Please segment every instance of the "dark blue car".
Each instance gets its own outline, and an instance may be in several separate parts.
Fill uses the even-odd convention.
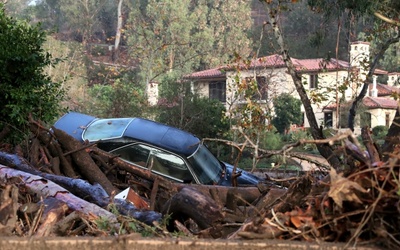
[[[76,139],[81,141],[98,142],[98,148],[118,155],[124,160],[138,167],[151,170],[152,172],[177,182],[186,183],[193,183],[211,185],[220,185],[231,186],[233,166],[218,160],[201,141],[198,137],[182,130],[142,118],[121,118],[101,119],[91,116],[75,112],[71,112],[66,114],[57,121],[54,126],[59,129],[63,130]],[[237,179],[238,185],[255,185],[261,180],[257,177],[244,171],[237,169],[241,174]]]

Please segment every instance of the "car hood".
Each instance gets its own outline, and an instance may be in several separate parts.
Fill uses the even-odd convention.
[[[238,185],[249,186],[249,185],[254,186],[258,184],[258,183],[262,181],[262,179],[254,175],[239,168],[236,168],[236,173],[241,171],[241,176],[237,177]],[[220,185],[227,186],[232,186],[232,180],[231,180],[234,167],[234,166],[228,163],[224,162],[222,163],[225,164],[226,168],[226,172],[225,177],[221,180]]]

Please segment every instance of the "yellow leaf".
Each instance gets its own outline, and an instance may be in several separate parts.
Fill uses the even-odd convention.
[[[361,201],[356,194],[355,191],[356,190],[366,193],[367,191],[361,186],[357,183],[349,180],[346,178],[342,177],[342,175],[337,173],[335,169],[331,168],[330,172],[331,184],[330,189],[328,193],[328,196],[332,198],[337,205],[342,208],[343,202],[344,201],[353,201],[358,203],[362,203]]]

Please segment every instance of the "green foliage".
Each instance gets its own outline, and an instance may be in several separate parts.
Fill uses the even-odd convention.
[[[272,123],[280,133],[284,133],[289,128],[291,124],[300,124],[302,121],[301,105],[301,101],[286,93],[284,93],[274,99],[273,104],[274,102],[275,115],[277,115],[273,118]]]
[[[29,2],[32,2],[29,0],[14,0],[12,1],[6,1],[5,6],[5,8],[7,15],[20,19],[26,19],[28,20],[32,18],[33,10],[32,6],[29,6]]]
[[[250,7],[248,1],[242,0],[230,2],[222,0],[197,0],[193,1],[185,0],[167,0],[163,1],[153,0],[146,1],[133,1],[128,3],[130,10],[126,33],[128,38],[127,42],[131,49],[131,57],[137,58],[141,71],[142,81],[148,83],[155,80],[159,81],[166,74],[175,71],[182,75],[190,73],[196,70],[223,64],[235,53],[249,55],[250,42],[245,31],[251,27]]]
[[[209,138],[223,137],[225,133],[230,129],[225,119],[225,108],[223,104],[217,100],[201,97],[197,94],[191,92],[191,87],[189,83],[178,82],[174,76],[168,76],[159,84],[160,88],[159,112],[158,121],[172,126],[177,127],[192,133],[202,138],[210,137]]]
[[[277,150],[282,148],[283,144],[281,135],[275,131],[265,131],[261,136],[262,139],[261,140],[260,147],[264,149],[271,150]]]
[[[309,131],[310,130],[297,130],[292,132],[291,132],[284,137],[286,138],[285,140],[289,143],[296,143],[304,139],[308,140],[312,140],[313,139]],[[302,151],[312,151],[316,150],[316,145],[314,144],[305,144],[298,147],[297,146],[297,150]]]
[[[26,22],[16,20],[5,15],[4,10],[0,4],[0,29],[2,33],[0,37],[0,45],[2,49],[0,51],[0,84],[1,88],[0,99],[0,121],[1,127],[8,125],[14,128],[13,133],[10,140],[20,140],[28,131],[27,121],[29,113],[35,119],[45,122],[52,122],[61,110],[60,101],[64,101],[65,93],[60,83],[51,82],[49,76],[44,73],[44,69],[53,63],[50,54],[45,52],[43,47],[46,37],[45,33],[41,29],[39,25],[31,26]]]
[[[100,26],[101,22],[101,13],[105,14],[104,10],[106,3],[111,1],[103,0],[88,0],[82,1],[68,0],[64,0],[57,3],[60,13],[65,20],[65,24],[79,36],[82,40],[84,44],[90,43],[94,32],[99,31],[101,32]]]
[[[386,136],[388,131],[388,127],[382,125],[380,126],[376,126],[372,129],[372,133],[374,137],[382,139]]]
[[[104,85],[96,84],[89,89],[89,95],[92,99],[92,101],[88,102],[83,112],[96,116],[103,117],[129,117],[144,116],[144,109],[147,105],[147,103],[142,86],[138,85],[133,82],[127,81],[123,79],[117,79],[113,85]]]
[[[375,126],[372,130],[373,139],[377,144],[382,145],[384,142],[386,138],[388,131],[389,128],[385,126]]]

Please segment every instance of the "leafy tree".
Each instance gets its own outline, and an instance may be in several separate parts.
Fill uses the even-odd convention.
[[[103,24],[102,20],[113,20],[117,21],[116,8],[116,4],[112,5],[115,11],[115,16],[111,19],[106,14],[110,13],[109,8],[111,8],[109,4],[111,1],[103,0],[64,0],[55,3],[51,1],[52,6],[59,9],[59,11],[62,16],[64,21],[65,29],[69,29],[79,37],[86,49],[90,50],[90,46],[88,46],[90,42],[93,42],[95,33],[99,33],[101,34],[105,32],[102,28]],[[110,31],[114,32],[115,30],[113,27]]]
[[[131,10],[126,32],[132,57],[137,58],[142,74],[142,81],[147,84],[157,79],[161,79],[162,75],[175,71],[182,75],[187,74],[197,69],[218,65],[228,62],[228,55],[249,53],[250,42],[245,31],[251,27],[250,10],[248,2],[243,0],[231,2],[220,0],[215,1],[207,0],[198,0],[194,1],[184,0],[170,0],[164,1],[151,0],[147,1],[133,1],[129,3]]]
[[[0,123],[2,128],[9,127],[13,128],[12,139],[21,139],[23,135],[28,132],[28,126],[27,121],[30,113],[34,119],[39,119],[45,122],[51,121],[59,112],[61,108],[59,103],[64,99],[64,91],[61,87],[61,83],[53,83],[50,79],[44,72],[44,68],[52,64],[52,59],[50,54],[45,52],[42,46],[46,39],[46,35],[38,25],[32,26],[26,22],[16,20],[7,16],[4,11],[4,6],[0,3],[0,29],[3,33],[0,37],[0,44],[2,49],[0,52],[0,84],[1,88],[0,99]]]
[[[273,102],[275,111],[275,116],[272,121],[272,122],[275,127],[280,133],[284,133],[288,128],[289,130],[291,124],[301,124],[302,120],[301,105],[301,101],[287,93],[284,93],[279,96],[275,98]]]
[[[145,111],[147,108],[147,101],[144,94],[142,86],[137,84],[126,77],[121,77],[116,79],[114,83],[105,85],[97,84],[89,88],[89,94],[91,101],[84,107],[82,111],[99,117],[146,117]]]
[[[29,6],[30,0],[15,0],[11,1],[5,1],[5,5],[4,3],[6,13],[10,16],[12,16],[19,19],[27,19],[31,18],[31,14],[33,14],[29,12],[33,9]]]
[[[189,83],[179,83],[174,76],[169,75],[164,78],[161,84],[158,121],[177,127],[190,132],[202,138],[210,138],[223,137],[225,133],[229,130],[229,126],[224,118],[225,118],[225,107],[221,102],[212,99],[201,97],[197,94],[192,92],[191,87]]]

